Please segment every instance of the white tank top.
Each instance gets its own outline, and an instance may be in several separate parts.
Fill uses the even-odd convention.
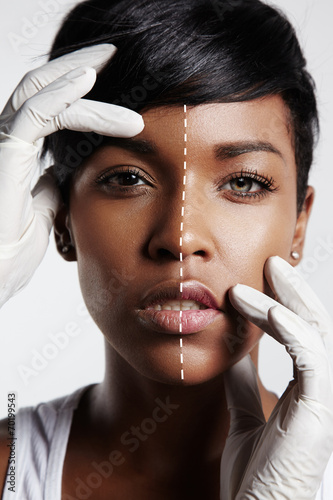
[[[61,500],[62,472],[72,420],[74,410],[76,409],[82,395],[91,386],[86,386],[77,390],[72,394],[46,403],[42,403],[34,407],[21,408],[16,415],[16,450],[15,493],[7,489],[9,485],[6,481],[3,493],[2,500]]]
[[[34,407],[20,409],[16,417],[16,454],[17,460],[15,476],[16,481],[15,493],[9,491],[6,483],[1,500],[61,500],[62,473],[69,435],[74,411],[77,407],[83,394],[91,385],[79,389],[70,395],[46,403],[42,403]],[[326,470],[321,487],[315,500],[333,500],[333,454]]]

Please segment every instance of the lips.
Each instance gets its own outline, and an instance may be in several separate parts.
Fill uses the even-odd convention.
[[[197,281],[188,281],[181,284],[176,282],[171,282],[159,285],[152,290],[144,297],[141,308],[138,311],[138,315],[141,321],[149,328],[159,332],[171,334],[186,334],[195,333],[201,331],[214,321],[217,317],[221,316],[222,313],[217,300],[209,289]],[[198,309],[186,310],[156,310],[157,305],[161,306],[171,301],[192,301],[198,304]]]
[[[189,281],[181,283],[183,284],[171,282],[164,285],[160,285],[154,288],[143,300],[142,309],[146,309],[158,304],[163,304],[171,300],[185,301],[195,301],[210,309],[219,309],[218,303],[212,292],[208,288],[196,281]]]

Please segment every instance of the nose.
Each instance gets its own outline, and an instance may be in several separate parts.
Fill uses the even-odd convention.
[[[167,202],[160,202],[158,211],[156,215],[156,220],[153,232],[149,241],[148,250],[150,257],[155,260],[179,260],[181,253],[183,261],[191,259],[194,257],[199,257],[205,261],[211,260],[214,254],[215,244],[208,209],[203,201],[202,195],[197,191],[187,189],[185,193],[185,201],[182,197],[182,192],[177,190]],[[200,200],[200,207],[198,207],[198,200]]]

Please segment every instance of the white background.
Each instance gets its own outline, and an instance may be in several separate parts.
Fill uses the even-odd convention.
[[[83,385],[101,380],[103,376],[104,364],[102,335],[94,324],[84,312],[83,302],[79,288],[75,263],[65,263],[56,252],[52,234],[50,245],[44,260],[26,289],[7,303],[0,312],[0,418],[6,414],[7,392],[17,392],[20,407],[66,394]],[[332,310],[333,298],[333,224],[332,220],[333,182],[332,151],[333,131],[333,45],[332,24],[333,6],[331,0],[276,0],[275,4],[285,11],[296,28],[317,85],[322,131],[310,182],[316,188],[316,200],[309,228],[305,255],[300,268],[306,278],[328,309]],[[15,0],[2,7],[0,22],[0,55],[1,79],[0,104],[1,108],[20,79],[28,70],[42,64],[60,20],[65,12],[78,2],[67,0]],[[266,336],[262,343],[260,359],[260,373],[267,387],[279,393],[283,390],[291,376],[291,363],[283,348]],[[63,332],[61,348],[55,345],[55,335]],[[33,358],[39,358],[39,366],[33,368]]]

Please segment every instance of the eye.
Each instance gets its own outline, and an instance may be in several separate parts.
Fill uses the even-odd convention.
[[[102,173],[96,180],[95,182],[100,185],[103,185],[109,188],[116,189],[125,189],[135,188],[141,186],[146,186],[149,182],[145,175],[139,170],[133,167],[127,167],[126,169],[118,170],[113,169]]]
[[[224,187],[226,189],[230,189],[236,192],[240,193],[244,193],[260,191],[261,190],[263,186],[258,182],[257,182],[250,178],[244,177],[238,177],[240,178],[233,179],[227,183]]]
[[[219,189],[221,191],[227,191],[233,196],[237,196],[243,198],[248,197],[255,197],[267,195],[268,193],[277,190],[274,186],[274,179],[260,175],[255,171],[242,171],[237,173],[232,174],[227,180]]]
[[[119,173],[109,176],[108,177],[108,182],[112,181],[112,182],[122,186],[132,186],[136,185],[145,184],[144,181],[140,178],[138,174],[130,172],[119,172]]]

